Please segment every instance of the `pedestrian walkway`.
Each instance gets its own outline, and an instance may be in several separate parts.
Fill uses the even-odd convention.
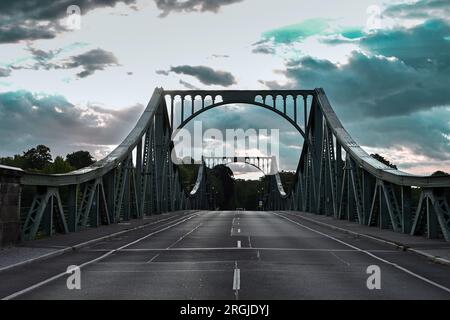
[[[408,234],[397,233],[391,230],[383,229],[376,227],[372,227],[345,220],[337,220],[332,217],[327,216],[295,211],[285,211],[283,212],[292,214],[302,219],[340,231],[368,238],[395,246],[400,249],[416,253],[426,257],[436,262],[450,265],[450,243],[440,239],[429,239],[423,236],[412,236]]]
[[[22,242],[15,246],[0,248],[0,272],[9,269],[29,263],[63,254],[106,239],[117,236],[130,231],[142,228],[150,224],[154,224],[171,218],[176,215],[180,216],[194,212],[188,210],[149,216],[139,219],[135,219],[114,224],[102,226],[97,228],[90,228],[76,232],[65,234],[55,234],[54,236],[36,240]]]

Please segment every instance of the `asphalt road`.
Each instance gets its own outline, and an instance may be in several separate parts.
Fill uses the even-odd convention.
[[[319,226],[287,213],[236,211],[202,211],[190,214],[175,215],[170,219],[85,248],[77,251],[0,273],[0,297],[15,299],[234,299],[432,299],[450,299],[450,267],[434,263],[417,255],[397,250],[390,246]],[[68,290],[67,281],[69,276],[66,272],[68,265],[81,266],[81,289]],[[367,268],[374,265],[379,267],[381,288],[369,290],[367,286]]]

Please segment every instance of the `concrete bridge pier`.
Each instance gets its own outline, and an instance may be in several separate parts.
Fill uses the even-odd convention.
[[[20,198],[21,190],[20,179],[24,172],[21,169],[7,166],[0,165],[0,247],[14,244],[20,240]]]

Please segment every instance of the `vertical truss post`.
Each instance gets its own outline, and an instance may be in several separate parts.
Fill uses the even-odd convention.
[[[136,158],[136,179],[134,180],[135,190],[135,196],[137,199],[137,203],[141,204],[142,202],[142,170],[142,164],[143,166],[142,157],[142,137],[138,138],[138,142],[136,150],[137,153]],[[139,208],[136,208],[136,213],[137,217],[142,217],[142,210],[139,206]],[[137,179],[137,184],[136,182]]]
[[[94,191],[93,199],[89,213],[90,227],[98,227],[100,224],[100,212],[99,214],[100,200],[99,190],[100,184],[96,183],[94,187]]]
[[[77,230],[77,219],[78,205],[77,207],[78,199],[78,185],[70,185],[68,189],[68,228],[70,232],[76,232]]]
[[[337,140],[336,141],[336,159],[335,163],[336,183],[336,195],[335,197],[337,202],[337,206],[335,214],[335,218],[339,218],[339,213],[341,209],[341,200],[340,202],[342,189],[341,187],[342,185],[343,168],[342,155],[342,150],[341,146]]]
[[[128,154],[128,159],[125,170],[126,170],[127,174],[127,178],[124,182],[123,204],[123,220],[127,222],[130,218],[131,204],[131,181],[133,173],[133,165],[131,153],[129,156]]]
[[[108,210],[109,218],[110,223],[115,223],[116,221],[114,204],[115,196],[115,188],[114,190],[115,182],[115,170],[112,170],[106,174],[104,180],[105,197],[106,205]]]
[[[154,171],[155,179],[155,188],[156,212],[161,214],[162,210],[162,192],[163,194],[162,185],[162,178],[164,163],[163,165],[164,159],[163,155],[164,149],[164,114],[161,105],[157,109],[155,116],[155,173]],[[181,105],[184,106],[184,104]],[[184,113],[184,107],[183,110]]]
[[[426,200],[426,209],[427,225],[428,231],[427,229],[427,234],[428,238],[433,239],[438,237],[438,231],[439,229],[437,216],[434,209],[433,205],[432,205],[430,197],[428,197],[424,200]]]
[[[401,189],[401,199],[402,221],[402,233],[404,233],[409,234],[411,231],[413,219],[412,218],[411,197],[411,187],[409,186],[402,186]]]
[[[388,229],[390,225],[390,221],[389,216],[387,204],[384,195],[383,188],[381,180],[378,184],[378,189],[379,189],[378,193],[379,197],[379,225],[380,229]]]
[[[43,218],[41,223],[42,229],[46,235],[51,236],[53,233],[53,211],[54,207],[53,196],[52,197],[51,195],[47,197],[47,204],[44,210]]]
[[[369,173],[364,170],[362,170],[362,182],[363,210],[363,224],[367,225],[369,223],[371,206],[373,197],[374,189],[376,183],[374,179]]]

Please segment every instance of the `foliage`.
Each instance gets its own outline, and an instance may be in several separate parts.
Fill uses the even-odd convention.
[[[4,157],[0,158],[0,164],[21,168],[22,169],[31,172],[50,174],[55,174],[66,173],[82,167],[93,163],[93,158],[88,151],[77,151],[67,156],[72,160],[57,156],[53,162],[50,148],[44,145],[39,145],[34,148],[24,151],[22,155],[17,154],[12,157]],[[77,165],[77,166],[70,164],[72,163]]]
[[[382,156],[376,153],[375,154],[371,154],[370,156],[382,163],[394,169],[397,169],[397,166],[389,161]]]
[[[59,156],[57,156],[54,161],[54,162],[47,165],[41,172],[47,174],[57,174],[66,173],[75,170],[75,168],[71,166],[69,162],[65,160],[64,159],[63,157]]]
[[[92,155],[87,151],[80,150],[72,153],[71,154],[67,154],[66,159],[71,166],[76,169],[78,169],[86,167],[92,165],[95,161]]]

